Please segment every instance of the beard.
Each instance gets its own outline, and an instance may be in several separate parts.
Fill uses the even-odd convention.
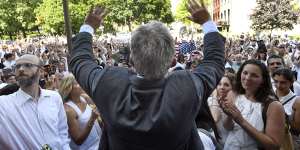
[[[38,74],[37,72],[35,73],[31,76],[27,77],[21,74],[22,75],[16,76],[16,79],[20,87],[28,87],[34,84],[35,82],[38,83]]]

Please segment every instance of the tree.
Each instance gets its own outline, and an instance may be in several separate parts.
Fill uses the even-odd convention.
[[[42,27],[43,31],[47,33],[58,34],[63,34],[64,32],[64,18],[63,13],[62,0],[43,0],[43,1],[35,11],[37,20],[37,23]],[[72,27],[72,30],[75,34],[79,29],[82,24],[84,19],[87,14],[88,11],[93,4],[95,4],[99,3],[99,0],[70,0],[69,3],[69,10],[71,23]]]
[[[104,6],[110,10],[109,14],[105,20],[104,25],[105,26],[104,31],[107,32],[111,32],[115,31],[114,24],[121,25],[127,25],[131,31],[132,24],[139,24],[143,22],[147,22],[155,19],[160,20],[164,22],[169,23],[173,21],[172,14],[170,9],[171,7],[170,0],[70,0],[69,2],[70,18],[73,32],[77,32],[82,24],[85,16],[92,5],[98,4]],[[64,20],[63,15],[62,0],[43,0],[42,4],[35,11],[37,19],[37,23],[42,27],[43,31],[47,33],[58,34],[64,34]]]
[[[186,8],[188,4],[188,0],[180,0],[180,1],[176,8],[175,16],[175,20],[178,21],[183,22],[185,24],[191,24],[192,22],[187,18],[190,14],[187,9],[188,8]],[[211,5],[212,0],[204,0],[205,5],[208,6],[210,3]]]
[[[1,0],[0,3],[0,31],[4,34],[9,35],[12,39],[12,37],[20,32],[24,35],[22,36],[26,38],[28,30],[29,31],[37,28],[37,25],[35,23],[35,14],[31,12],[35,11],[34,10],[38,5],[41,0],[13,0],[15,1],[7,0]]]
[[[292,3],[293,7],[293,11],[295,11],[298,16],[298,24],[300,24],[300,2],[298,0],[294,0]]]
[[[113,26],[109,23],[113,22],[119,25],[127,25],[130,32],[132,29],[132,25],[134,24],[138,24],[145,23],[151,20],[157,20],[161,21],[165,23],[171,23],[173,20],[173,18],[171,10],[171,5],[170,0],[101,0],[101,4],[108,8],[110,11],[109,16],[108,14],[107,19],[105,22],[106,25],[110,25]]]
[[[296,12],[292,9],[291,1],[289,0],[258,0],[257,2],[257,6],[254,11],[254,12],[251,16],[252,24],[252,28],[256,31],[270,31],[272,35],[272,31],[276,29],[287,30],[291,30],[293,29],[293,25],[296,24],[297,18]]]
[[[189,24],[192,22],[187,18],[190,14],[187,10],[186,8],[187,4],[187,0],[180,0],[180,1],[176,8],[175,17],[176,20],[184,23],[185,24]]]

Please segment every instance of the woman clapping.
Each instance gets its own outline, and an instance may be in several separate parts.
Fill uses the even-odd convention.
[[[240,68],[237,74],[236,84],[237,82],[237,89],[236,93],[231,92],[225,97],[221,97],[219,100],[220,105],[225,113],[228,115],[224,123],[224,127],[229,130],[229,134],[225,143],[224,150],[237,150],[244,149],[242,150],[271,149],[279,149],[283,140],[285,129],[285,118],[283,106],[281,104],[276,98],[273,92],[269,74],[265,65],[259,61],[255,60],[247,60]]]

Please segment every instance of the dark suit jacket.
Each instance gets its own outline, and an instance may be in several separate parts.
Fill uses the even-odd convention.
[[[102,69],[96,64],[95,59],[92,53],[92,36],[88,33],[79,33],[73,40],[73,49],[71,53],[70,67],[77,80],[81,86],[91,97],[99,108],[106,125],[108,136],[109,145],[111,150],[197,150],[201,149],[201,142],[196,130],[195,119],[202,101],[207,99],[223,75],[224,71],[224,38],[217,32],[206,34],[204,38],[204,59],[201,65],[198,66],[194,72],[184,71],[177,71],[163,79],[150,81],[145,79],[140,78],[126,68],[112,67],[106,67]]]

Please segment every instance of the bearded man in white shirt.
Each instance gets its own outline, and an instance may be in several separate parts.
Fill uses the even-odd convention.
[[[20,57],[16,62],[15,72],[17,81],[20,87],[18,91],[12,94],[5,96],[0,96],[0,149],[24,150],[31,149],[37,149],[50,148],[53,150],[70,150],[69,144],[67,120],[61,97],[57,92],[41,89],[39,85],[40,72],[42,68],[40,59],[36,56],[27,54]]]

